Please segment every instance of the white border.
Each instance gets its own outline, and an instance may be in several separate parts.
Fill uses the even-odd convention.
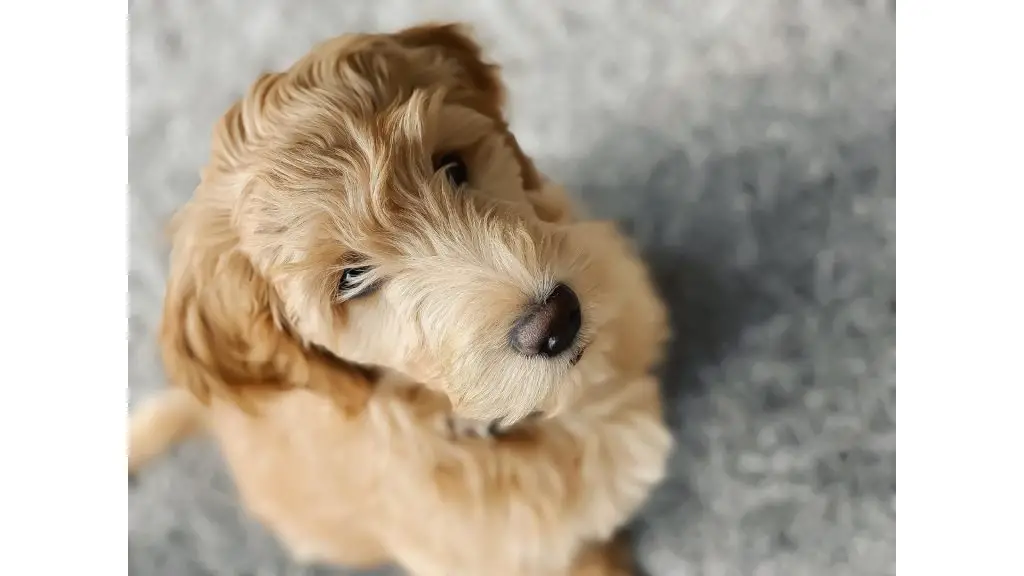
[[[125,448],[126,366],[126,3],[62,2],[6,4],[0,13],[0,48],[3,180],[0,186],[0,301],[3,305],[3,394],[0,398],[0,499],[5,568],[13,573],[127,573]],[[1022,527],[1024,380],[1017,363],[1024,352],[1022,305],[1024,162],[1024,86],[1018,54],[1024,54],[1021,6],[1010,2],[908,2],[898,52],[898,100],[902,105],[897,153],[907,260],[902,277],[904,441],[900,574],[1007,574],[1019,572]]]
[[[897,145],[899,212],[904,224],[904,259],[899,306],[904,318],[901,341],[903,426],[902,522],[898,528],[898,573],[910,575],[985,575],[1024,573],[1022,559],[1024,471],[1024,378],[1019,363],[1024,355],[1024,339],[1021,335],[1024,267],[1024,143],[1024,78],[1023,5],[983,0],[969,3],[933,1],[905,2],[897,56],[900,131]]]
[[[76,2],[4,3],[0,9],[0,136],[2,140],[0,194],[0,355],[4,367],[0,373],[0,525],[3,572],[14,574],[127,574],[126,394],[127,386],[127,227],[126,2]]]

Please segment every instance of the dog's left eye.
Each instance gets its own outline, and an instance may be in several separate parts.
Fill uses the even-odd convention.
[[[468,169],[465,162],[459,154],[455,152],[449,152],[439,157],[435,163],[435,170],[445,170],[449,180],[454,187],[460,187],[468,182]]]
[[[371,266],[361,266],[344,269],[338,283],[338,292],[343,295],[350,298],[367,293],[370,287],[361,279],[371,270]]]

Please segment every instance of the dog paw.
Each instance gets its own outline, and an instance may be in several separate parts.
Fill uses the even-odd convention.
[[[495,422],[467,419],[454,416],[447,416],[447,427],[449,435],[454,438],[490,438],[496,435],[498,431],[498,427]]]
[[[542,413],[536,412],[531,414],[525,419],[511,426],[504,425],[500,420],[486,421],[468,419],[450,415],[446,417],[447,430],[451,438],[498,438],[534,421],[540,417]]]

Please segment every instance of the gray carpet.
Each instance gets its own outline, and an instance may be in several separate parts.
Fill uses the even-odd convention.
[[[130,379],[134,399],[165,385],[154,342],[165,273],[166,246],[161,235],[166,219],[190,194],[208,149],[207,136],[215,119],[261,70],[286,66],[320,39],[346,31],[391,29],[426,18],[469,20],[504,68],[512,93],[512,122],[522,144],[550,174],[571,184],[598,214],[619,220],[644,248],[673,312],[677,336],[664,377],[668,416],[680,439],[669,477],[637,520],[637,551],[651,575],[761,575],[892,574],[895,560],[895,3],[888,0],[700,0],[616,2],[608,0],[434,0],[174,0],[137,0],[131,13],[130,188]],[[331,569],[292,566],[272,537],[246,517],[213,446],[200,440],[183,446],[147,471],[129,497],[131,573],[140,575],[331,574]]]

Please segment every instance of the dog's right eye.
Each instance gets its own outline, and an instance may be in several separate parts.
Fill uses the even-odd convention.
[[[367,292],[370,287],[361,279],[371,270],[371,266],[361,266],[344,269],[338,283],[338,292],[348,298],[355,297]]]
[[[439,157],[435,163],[435,170],[445,170],[447,176],[453,187],[459,188],[468,182],[469,178],[467,165],[460,155],[456,152],[449,152]]]

